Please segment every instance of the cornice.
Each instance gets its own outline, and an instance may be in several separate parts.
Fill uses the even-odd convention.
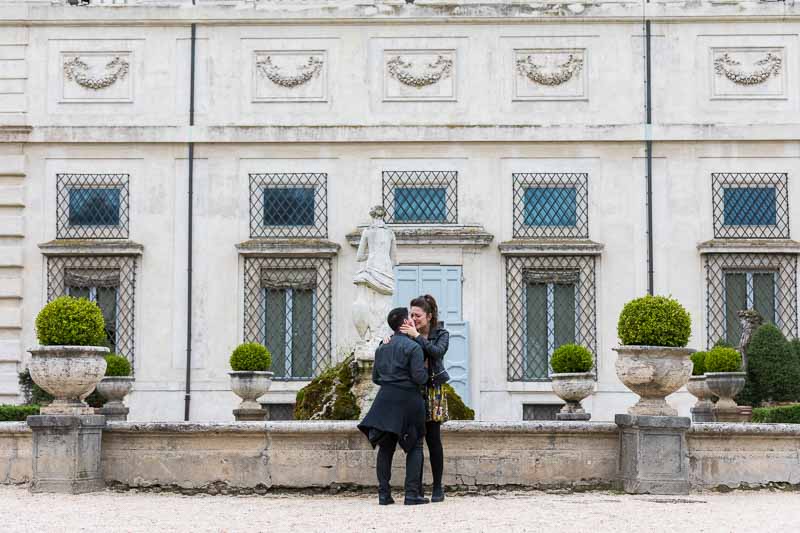
[[[513,239],[499,244],[500,253],[505,256],[558,255],[590,255],[597,256],[601,255],[605,245],[586,239]]]
[[[262,239],[252,239],[235,245],[240,255],[247,256],[291,256],[314,257],[331,257],[336,255],[340,248],[339,244],[324,239],[292,238],[271,239],[266,238]]]
[[[412,225],[407,226],[391,224],[387,226],[394,230],[397,246],[445,246],[468,247],[487,247],[495,237],[479,225],[464,225],[446,226],[426,225],[422,226]],[[358,246],[361,234],[367,226],[360,226],[354,231],[346,235],[348,243],[352,246]]]
[[[143,254],[144,245],[128,240],[111,240],[69,239],[59,239],[40,244],[38,245],[43,255],[48,256],[98,255],[109,256],[109,255],[124,256],[139,256]]]
[[[789,239],[714,239],[697,244],[697,248],[700,254],[727,253],[760,253],[783,254],[800,254],[800,242]]]

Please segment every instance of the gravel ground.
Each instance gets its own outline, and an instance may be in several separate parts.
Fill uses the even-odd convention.
[[[398,505],[379,507],[375,496],[311,496],[289,495],[248,496],[184,496],[167,494],[107,492],[75,496],[40,494],[32,495],[23,487],[0,486],[0,530],[4,532],[43,532],[102,531],[125,532],[277,532],[399,531],[516,532],[574,531],[595,533],[600,531],[665,532],[795,532],[800,531],[800,493],[765,491],[720,493],[698,493],[687,496],[635,496],[598,492],[562,495],[537,492],[503,492],[495,494],[450,496],[444,503],[413,507]]]

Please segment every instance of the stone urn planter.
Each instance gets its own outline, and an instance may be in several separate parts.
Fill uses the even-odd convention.
[[[579,372],[577,373],[563,373],[551,374],[551,382],[554,393],[560,398],[565,401],[565,405],[556,416],[556,420],[590,420],[591,414],[585,412],[580,402],[594,392],[596,381],[593,373],[589,372]]]
[[[267,392],[271,385],[273,373],[268,371],[271,366],[272,361],[270,352],[266,347],[258,343],[242,343],[234,349],[230,357],[230,363],[232,370],[229,374],[231,379],[231,390],[242,399],[239,405],[233,412],[236,421],[260,421],[266,418],[266,411],[256,400]]]
[[[107,400],[99,412],[105,415],[109,421],[126,421],[129,410],[125,405],[123,401],[133,387],[134,378],[129,376],[106,376],[101,379],[96,388],[99,394]]]
[[[241,412],[254,411],[258,414],[263,411],[262,407],[256,400],[268,391],[272,382],[273,373],[266,371],[230,371],[229,375],[231,379],[231,390],[242,399],[242,400],[236,409]],[[263,415],[259,420],[263,419]]]
[[[94,409],[82,401],[92,392],[103,377],[106,369],[106,362],[104,357],[109,351],[107,347],[92,346],[51,345],[49,346],[39,346],[28,350],[32,357],[30,365],[31,378],[40,387],[52,395],[54,399],[52,403],[41,408],[41,414],[75,415],[94,415]]]
[[[692,372],[692,364],[689,357],[696,350],[680,347],[625,345],[613,349],[619,354],[615,366],[617,375],[624,385],[641,397],[636,404],[628,409],[628,413],[632,415],[659,416],[678,416],[678,411],[666,402],[666,396],[675,392],[688,382]]]
[[[745,385],[747,372],[710,372],[706,374],[706,380],[708,387],[713,394],[719,397],[719,399],[714,407],[715,420],[718,422],[737,422],[741,420],[741,414],[738,406],[733,398],[741,392]]]
[[[688,392],[697,398],[697,401],[691,409],[692,417],[693,422],[714,422],[713,405],[711,400],[714,396],[708,386],[705,375],[692,375],[689,380],[686,386]]]

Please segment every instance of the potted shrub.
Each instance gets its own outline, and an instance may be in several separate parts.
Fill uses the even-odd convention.
[[[707,386],[705,372],[705,362],[706,352],[699,351],[692,354],[690,358],[693,364],[692,373],[686,386],[688,391],[698,399],[695,405],[691,408],[692,418],[694,422],[714,422],[714,417],[712,409],[714,404],[711,401],[713,394]]]
[[[740,354],[736,349],[719,346],[711,349],[706,356],[705,360],[706,372],[706,381],[711,392],[720,398],[714,407],[715,420],[719,422],[734,422],[740,420],[739,409],[733,398],[743,389],[746,381],[746,373],[741,371],[742,367],[742,359]]]
[[[107,365],[105,375],[97,386],[97,390],[101,396],[107,400],[99,412],[106,415],[107,419],[113,421],[126,421],[129,410],[123,403],[124,398],[130,391],[133,385],[134,378],[130,376],[131,372],[130,362],[123,356],[116,354],[110,354],[105,357]]]
[[[256,400],[269,390],[273,373],[268,371],[272,362],[270,352],[262,345],[258,343],[243,343],[234,350],[230,357],[230,365],[232,370],[229,374],[231,378],[231,390],[243,400],[233,412],[237,420],[263,420],[266,413]]]
[[[64,296],[53,300],[40,311],[35,322],[39,346],[29,349],[32,356],[30,367],[31,378],[40,387],[54,397],[53,401],[41,409],[41,414],[70,414],[75,415],[94,414],[94,410],[83,401],[93,390],[106,371],[105,356],[110,350],[102,344],[106,342],[105,325],[100,307],[87,299]]]
[[[593,364],[593,358],[591,352],[583,346],[572,344],[565,344],[554,350],[551,360],[551,365],[554,372],[551,376],[551,382],[554,393],[560,398],[566,402],[564,406],[557,415],[557,420],[589,420],[591,415],[582,408],[581,401],[594,391],[595,383],[594,375],[591,371]]]
[[[688,313],[678,301],[667,297],[650,295],[627,302],[620,314],[618,324],[618,335],[622,345],[614,349],[619,354],[615,366],[617,375],[623,384],[640,396],[639,402],[628,409],[630,415],[677,416],[677,410],[666,402],[666,396],[676,391],[688,382],[691,372],[692,364],[689,358],[694,351],[686,348],[691,332],[691,321]]]

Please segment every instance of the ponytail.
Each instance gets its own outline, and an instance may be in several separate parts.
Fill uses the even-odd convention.
[[[430,294],[426,294],[413,299],[410,303],[410,307],[419,307],[427,314],[431,315],[429,329],[431,331],[439,326],[438,306],[434,297]]]

